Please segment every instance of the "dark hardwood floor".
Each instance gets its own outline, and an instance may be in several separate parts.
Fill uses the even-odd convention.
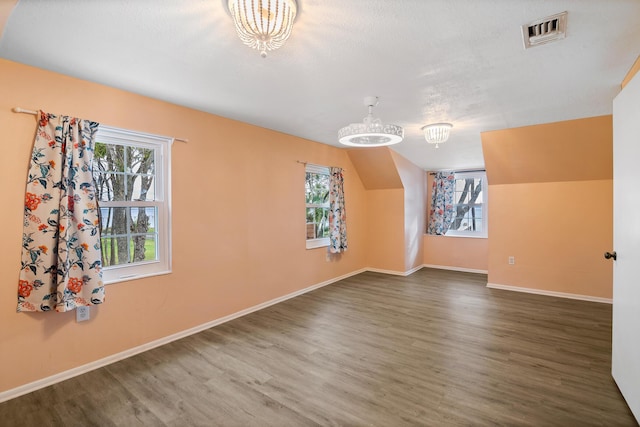
[[[406,277],[364,273],[109,366],[0,404],[0,425],[7,426],[320,426],[637,426],[610,375],[611,305],[487,289],[485,275],[424,269]]]

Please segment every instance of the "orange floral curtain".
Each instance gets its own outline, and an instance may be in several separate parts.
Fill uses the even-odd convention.
[[[346,251],[348,246],[347,242],[346,219],[343,170],[337,167],[330,167],[329,197],[330,201],[329,208],[329,237],[330,241],[329,248],[329,253],[340,253]]]
[[[104,297],[104,287],[102,283],[99,217],[92,171],[94,139],[99,123],[63,116],[58,116],[40,111],[38,128],[35,139],[27,181],[24,212],[24,224],[21,267],[18,289],[18,311],[68,311],[80,306],[103,303]]]
[[[427,229],[427,234],[436,235],[445,235],[450,227],[455,214],[454,200],[455,186],[455,176],[454,172],[436,172],[432,187],[432,199]]]

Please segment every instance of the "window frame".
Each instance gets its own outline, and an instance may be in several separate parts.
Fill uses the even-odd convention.
[[[486,171],[479,171],[467,172],[461,171],[459,172],[454,172],[455,180],[474,179],[481,179],[482,187],[482,203],[472,203],[474,204],[465,203],[459,204],[454,201],[454,208],[461,205],[469,205],[473,207],[482,207],[482,231],[477,231],[464,230],[462,231],[448,229],[444,236],[451,237],[482,238],[488,238],[488,228],[487,230],[488,222],[488,188],[486,176]]]
[[[331,179],[330,169],[328,166],[324,166],[309,164],[305,164],[305,182],[306,180],[306,174],[309,173],[322,175],[326,175]],[[306,239],[306,249],[312,249],[324,247],[328,247],[330,243],[329,237]],[[324,208],[329,209],[329,202],[327,199],[327,203],[323,204],[306,203],[306,192],[305,195],[305,237],[306,235],[306,212],[307,208]]]
[[[103,267],[103,283],[109,284],[171,273],[172,269],[171,220],[171,147],[174,138],[155,135],[107,126],[99,125],[95,139],[95,144],[100,143],[133,147],[137,147],[154,150],[154,167],[155,177],[154,200],[136,201],[97,201],[99,208],[119,207],[128,208],[139,208],[152,207],[156,208],[157,237],[156,242],[156,260],[143,261],[127,264],[123,264]]]

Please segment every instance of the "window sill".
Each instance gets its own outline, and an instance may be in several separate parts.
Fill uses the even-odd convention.
[[[458,238],[462,238],[483,239],[487,239],[489,235],[483,234],[472,235],[458,234],[457,234],[435,235],[426,233],[424,234],[431,237],[437,237]]]
[[[306,240],[306,249],[313,249],[323,247],[328,247],[330,242],[328,238],[322,238],[320,239],[314,239]]]

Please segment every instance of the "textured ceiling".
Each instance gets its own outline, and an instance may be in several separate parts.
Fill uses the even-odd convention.
[[[386,122],[405,126],[405,140],[392,148],[424,169],[465,168],[483,166],[480,132],[484,131],[609,114],[622,80],[640,52],[640,0],[445,0],[298,0],[299,12],[291,38],[284,47],[265,58],[240,43],[222,0],[20,0],[8,18],[0,43],[0,57],[81,78],[324,143],[338,146],[337,129],[350,123],[360,121],[366,114],[363,97],[376,94],[381,100],[373,114]],[[561,41],[524,50],[519,26],[562,11],[568,11],[567,37]],[[420,129],[424,124],[443,121],[454,123],[450,141],[436,149],[424,142]]]

